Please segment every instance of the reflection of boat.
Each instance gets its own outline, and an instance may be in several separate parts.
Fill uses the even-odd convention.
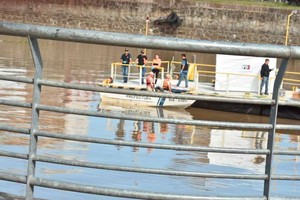
[[[106,102],[117,101],[130,103],[136,106],[143,105],[141,106],[162,107],[174,107],[179,108],[177,107],[185,108],[191,105],[195,102],[195,100],[179,99],[174,98],[158,97],[143,96],[137,95],[123,94],[109,93],[101,92],[101,102]],[[185,89],[181,89],[179,88],[173,91],[176,93],[180,93],[187,92]],[[124,86],[116,85],[110,85],[109,87],[121,88],[125,90],[128,88],[124,88]],[[131,86],[130,88],[129,86],[128,90],[137,89],[142,89],[140,88],[135,86]]]
[[[220,130],[212,129],[210,135],[210,142],[209,147],[232,148],[238,148],[259,149],[265,149],[267,145],[267,132],[253,131],[226,130]],[[233,157],[232,154],[227,154],[213,153],[209,152],[207,155],[209,159],[209,163],[215,165],[228,166],[245,169],[259,173],[264,173],[264,167],[265,157],[260,155],[252,154],[245,155],[239,154],[235,154]]]
[[[128,103],[127,101],[117,100],[113,99],[115,100],[108,101],[101,101],[98,107],[98,109],[102,110],[111,111],[128,115],[130,115],[148,117],[171,118],[169,119],[192,119],[192,117],[189,112],[185,111],[184,109],[180,109],[176,108],[177,109],[167,108],[169,109],[159,107],[139,106],[138,109],[131,104],[133,103]]]

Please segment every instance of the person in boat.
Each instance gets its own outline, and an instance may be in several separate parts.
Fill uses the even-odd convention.
[[[165,79],[163,83],[163,90],[167,91],[172,92],[171,83],[171,76],[168,74],[167,74]]]
[[[152,62],[152,71],[155,75],[155,84],[157,83],[157,79],[159,74],[159,67],[161,67],[161,60],[158,55],[159,54],[155,54],[155,56]]]
[[[262,65],[260,73],[261,77],[260,94],[261,95],[263,95],[262,90],[263,86],[265,86],[265,95],[266,95],[270,94],[268,92],[268,88],[269,76],[270,72],[274,69],[270,69],[269,66],[269,59],[265,59],[265,63]]]
[[[141,65],[142,67],[142,77],[141,81],[143,85],[144,83],[145,75],[146,71],[146,67],[145,66],[147,63],[147,56],[145,54],[144,50],[141,50],[141,52],[137,57],[136,61],[140,67]]]
[[[103,82],[104,85],[112,84],[113,82],[113,78],[111,77],[104,79]]]
[[[146,80],[146,83],[147,91],[154,91],[154,73],[152,72],[150,72]]]
[[[132,54],[130,54],[128,49],[125,49],[125,51],[123,55],[122,53],[120,60],[121,58],[121,63],[125,65],[122,65],[122,66],[123,82],[126,83],[127,83],[128,79],[128,71],[129,63],[132,62],[131,55]]]
[[[188,88],[188,74],[189,64],[185,54],[182,54],[181,57],[182,57],[181,68],[179,79],[178,84],[177,82],[177,87],[179,87],[181,83],[181,82],[184,78],[185,82],[185,87]]]

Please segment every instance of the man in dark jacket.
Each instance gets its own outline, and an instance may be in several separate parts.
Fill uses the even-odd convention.
[[[272,69],[270,69],[268,63],[269,65],[269,59],[266,59],[264,64],[262,65],[260,73],[261,78],[262,82],[261,80],[260,91],[260,95],[263,95],[262,90],[263,86],[265,86],[265,95],[266,95],[270,94],[268,92],[268,87],[269,77],[270,71],[274,70]]]
[[[179,80],[177,84],[177,87],[179,87],[183,79],[185,80],[185,87],[188,88],[188,76],[189,64],[185,54],[180,55],[182,56],[181,68]]]
[[[130,50],[126,49],[125,48],[125,53],[121,55],[121,63],[125,65],[122,66],[123,82],[126,83],[127,83],[128,79],[128,68],[131,61],[132,63],[131,55],[128,51]]]
[[[141,50],[141,54],[138,55],[136,61],[137,62],[139,66],[143,66],[142,68],[142,72],[141,76],[142,74],[142,78],[141,81],[143,85],[144,83],[145,75],[146,71],[146,67],[145,66],[147,63],[147,56],[145,54],[144,50]]]

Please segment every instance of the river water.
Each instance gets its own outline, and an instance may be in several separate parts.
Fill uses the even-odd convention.
[[[175,144],[210,147],[251,148],[258,149],[266,148],[267,132],[243,130],[232,130],[216,128],[195,126],[100,118],[54,113],[42,111],[40,118],[40,130],[64,134],[84,135],[99,138],[129,141],[139,141],[148,143]],[[138,148],[82,143],[63,140],[44,138],[39,138],[38,145],[38,154],[97,163],[163,169],[203,172],[222,173],[264,174],[265,157],[257,155],[238,155],[210,153],[184,152],[146,148]],[[263,189],[263,181],[245,180],[247,181],[153,175],[81,168],[42,163],[37,163],[36,176],[58,180],[107,187],[167,193],[214,196],[234,195],[241,196],[261,196]],[[43,78],[51,80],[93,85],[101,81],[110,74],[110,63],[117,61],[125,48],[96,45],[40,40],[40,46],[44,67]],[[194,108],[189,108],[185,110],[174,110],[141,108],[137,110],[125,105],[120,105],[112,103],[111,105],[102,105],[102,112],[113,112],[117,114],[141,115],[188,119],[204,120],[246,122],[269,122],[267,117],[230,113]],[[33,77],[34,71],[33,64],[27,40],[23,38],[0,36],[0,74],[17,77]],[[96,92],[92,92],[46,87],[42,86],[42,104],[97,111],[98,110],[100,94]],[[6,106],[0,105],[0,123],[7,125],[25,128],[30,128],[31,113],[29,109]],[[31,102],[32,98],[32,86],[24,84],[5,81],[0,81],[0,99],[15,100]],[[28,153],[28,136],[8,132],[0,131],[0,150],[11,151],[21,153]],[[115,199],[106,197],[47,189],[35,186],[35,197],[50,199]],[[300,169],[299,156],[275,156],[273,174],[300,175]],[[272,181],[272,196],[288,196],[300,198],[300,182],[294,181]],[[300,150],[299,132],[293,132],[278,132],[275,136],[275,149]],[[26,175],[27,165],[25,161],[0,157],[0,171]],[[0,180],[0,191],[24,196],[25,186]],[[159,54],[162,60],[171,60],[174,55],[176,60],[180,60],[180,52],[147,50],[148,57],[153,58],[155,53]],[[215,64],[215,55],[203,54],[196,54],[198,63]],[[279,119],[277,123],[294,124],[300,124],[297,120]],[[139,49],[129,48],[134,57],[138,54]],[[299,61],[293,61],[289,69],[295,69]],[[191,61],[194,57],[188,53],[188,57]]]

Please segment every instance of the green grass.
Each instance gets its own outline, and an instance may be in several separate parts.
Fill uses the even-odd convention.
[[[277,8],[289,9],[293,10],[295,9],[299,9],[300,7],[288,5],[287,3],[282,3],[271,1],[252,0],[193,0],[195,1],[211,3],[229,4],[245,5],[252,6],[268,7]]]

